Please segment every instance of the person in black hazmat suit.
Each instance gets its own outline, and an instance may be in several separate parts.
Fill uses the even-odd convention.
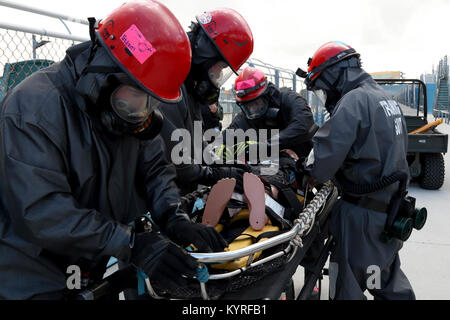
[[[205,104],[200,104],[202,113],[203,127],[203,131],[209,130],[212,129],[218,132],[218,133],[222,130],[222,126],[221,122],[223,119],[223,109],[218,102],[217,103],[209,105]]]
[[[223,132],[223,138],[226,144],[227,130],[234,130],[241,129],[245,131],[249,129],[255,129],[258,134],[258,129],[279,129],[279,134],[272,137],[268,134],[267,140],[258,142],[265,143],[269,146],[274,143],[279,144],[279,150],[289,149],[295,152],[299,158],[306,158],[313,147],[311,140],[315,132],[318,128],[314,122],[313,115],[305,99],[294,91],[287,88],[280,90],[272,83],[268,82],[267,78],[263,72],[257,69],[250,67],[246,67],[235,80],[235,88],[236,102],[240,107],[242,112],[235,116],[231,124]],[[262,138],[258,136],[258,141]]]
[[[175,171],[173,166],[165,161],[161,140],[157,138],[159,118],[156,108],[160,101],[175,103],[180,100],[180,87],[189,70],[191,54],[187,36],[178,21],[166,7],[155,1],[125,3],[99,24],[96,33],[91,19],[91,41],[79,44],[69,49],[63,61],[30,76],[9,93],[1,103],[0,185],[0,299],[63,299],[74,296],[66,285],[68,266],[79,266],[83,275],[89,274],[89,281],[101,280],[109,258],[113,256],[140,269],[154,281],[162,283],[168,288],[177,287],[196,275],[197,262],[179,246],[193,245],[204,250],[221,250],[227,245],[214,229],[190,222],[179,208],[180,198],[174,183]],[[139,231],[128,224],[151,212],[152,219],[177,245],[160,233]],[[138,44],[147,47],[146,51],[136,51]]]
[[[196,17],[197,22],[192,24],[191,30],[188,34],[192,49],[192,64],[190,72],[182,88],[183,94],[183,99],[178,105],[167,107],[162,105],[160,109],[165,120],[161,131],[161,135],[167,147],[166,156],[176,165],[177,175],[176,182],[183,195],[197,190],[198,184],[205,185],[212,185],[224,178],[236,178],[238,188],[242,189],[242,180],[245,168],[240,168],[236,166],[207,166],[203,160],[203,149],[206,145],[201,138],[196,140],[196,134],[202,136],[203,131],[199,127],[203,122],[201,104],[210,105],[218,102],[221,87],[233,73],[237,73],[239,69],[249,57],[253,50],[253,36],[247,23],[241,15],[232,9],[223,8],[204,13]],[[184,129],[177,137],[173,136],[177,129]],[[176,158],[183,158],[180,162]],[[185,152],[186,148],[191,152]],[[200,155],[200,159],[195,155]]]
[[[330,299],[366,299],[364,293],[367,289],[376,299],[416,299],[409,281],[400,268],[399,252],[404,242],[393,237],[389,242],[382,239],[389,210],[390,201],[399,188],[399,182],[381,187],[368,194],[361,195],[347,190],[352,186],[374,185],[383,178],[399,172],[406,176],[409,172],[406,156],[408,135],[404,118],[400,108],[361,67],[360,56],[353,48],[340,42],[330,42],[320,47],[309,62],[309,69],[305,82],[308,88],[321,96],[331,117],[318,131],[313,139],[314,146],[305,167],[315,182],[320,184],[335,178],[343,193],[341,201],[333,209],[330,228],[336,244],[330,257]]]

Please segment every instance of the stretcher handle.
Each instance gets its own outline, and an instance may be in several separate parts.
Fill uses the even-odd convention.
[[[305,230],[302,230],[305,226],[298,223],[295,223],[292,229],[289,231],[261,242],[256,243],[245,248],[233,251],[229,251],[214,253],[191,253],[189,254],[200,263],[213,263],[217,264],[224,263],[248,256],[260,251],[291,241],[295,241],[299,235],[301,236]],[[328,197],[334,188],[333,184],[329,182],[318,192],[314,198],[303,211],[301,215],[311,215],[315,216],[322,206],[325,204]],[[303,224],[305,223],[298,220]]]
[[[222,252],[210,253],[189,253],[194,258],[200,263],[224,263],[238,259],[273,247],[290,241],[296,237],[300,230],[300,225],[294,225],[294,227],[289,231],[258,243],[249,246],[238,250]]]

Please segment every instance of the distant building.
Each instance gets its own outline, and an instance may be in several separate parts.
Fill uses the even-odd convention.
[[[403,72],[399,71],[388,71],[384,72],[378,72],[370,73],[371,76],[375,79],[403,79]]]
[[[437,76],[436,74],[422,74],[421,77],[421,79],[424,83],[429,84],[436,84]]]

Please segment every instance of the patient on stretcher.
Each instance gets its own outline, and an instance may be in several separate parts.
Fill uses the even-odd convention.
[[[232,179],[223,179],[213,186],[208,196],[201,222],[216,228],[230,244],[226,251],[232,251],[241,249],[279,234],[291,226],[296,212],[298,214],[301,210],[304,198],[295,192],[297,185],[295,179],[287,178],[292,176],[287,166],[280,166],[279,173],[275,176],[266,177],[257,175],[253,173],[245,173],[243,181],[244,190],[243,194],[235,192],[236,181]],[[262,252],[258,252],[250,260],[246,257],[227,263],[211,266],[217,269],[232,271],[243,267],[247,264],[257,260]],[[294,152],[287,150],[284,156],[294,163],[298,158]],[[283,201],[283,205],[278,202]]]

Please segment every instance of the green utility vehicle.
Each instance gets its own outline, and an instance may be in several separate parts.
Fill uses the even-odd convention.
[[[445,167],[443,154],[447,153],[448,147],[448,135],[439,132],[437,128],[439,122],[428,123],[427,117],[428,113],[427,102],[427,93],[426,86],[421,80],[399,79],[376,79],[377,83],[383,87],[401,107],[405,117],[409,135],[408,144],[408,160],[412,182],[418,182],[423,189],[434,190],[440,189],[444,183],[445,171]]]

